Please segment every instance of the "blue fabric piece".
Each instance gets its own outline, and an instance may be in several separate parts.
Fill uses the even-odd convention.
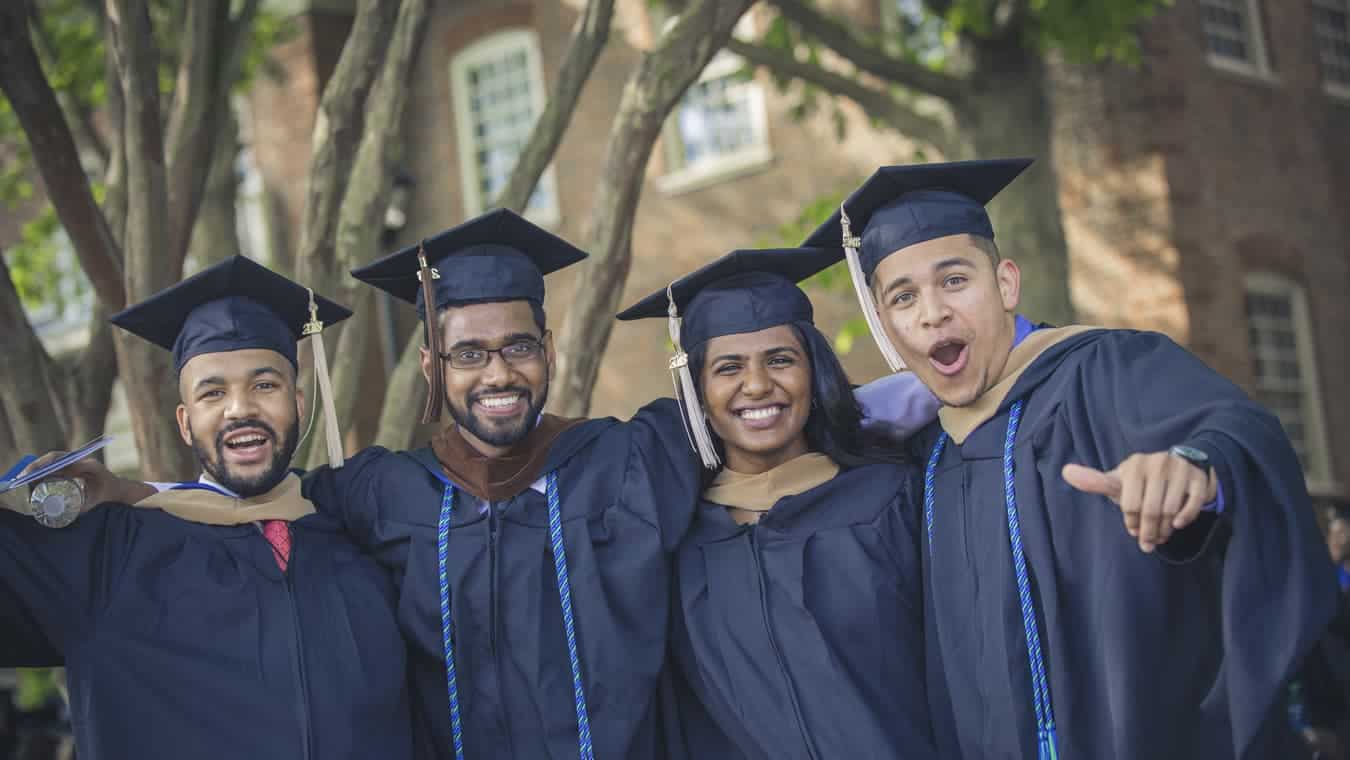
[[[1342,591],[1350,591],[1350,569],[1348,569],[1343,565],[1337,565],[1337,572],[1338,584]]]
[[[180,371],[189,360],[201,354],[257,349],[276,351],[297,367],[297,341],[301,339],[304,326],[310,319],[309,294],[306,288],[245,257],[236,255],[157,293],[111,317],[111,323],[173,352],[175,371]],[[325,327],[341,322],[353,312],[316,294],[314,298],[319,318]]]
[[[831,480],[797,494],[782,497],[754,526],[739,525],[722,505],[703,500],[691,530],[677,553],[675,614],[670,635],[680,743],[667,754],[671,758],[834,760],[838,758],[937,760],[933,742],[933,724],[948,722],[931,711],[922,679],[924,653],[921,534],[916,504],[920,494],[916,467],[877,464],[843,470]]]
[[[545,292],[543,276],[586,259],[587,254],[566,241],[507,209],[495,209],[352,271],[354,277],[417,307],[419,314],[424,314],[426,306],[419,276],[419,253],[435,271],[432,287],[437,310],[449,305],[493,301],[524,300],[542,304]]]
[[[556,472],[558,522],[565,555],[577,664],[574,672],[550,534],[549,497],[527,486],[481,513],[459,486],[445,537],[445,573],[464,756],[473,760],[578,757],[580,736],[576,681],[583,680],[587,724],[595,757],[665,760],[655,691],[667,651],[671,554],[688,527],[699,494],[701,466],[688,447],[677,402],[666,398],[641,409],[628,423],[610,419],[587,420],[562,432],[550,447],[542,472]],[[436,758],[454,758],[440,601],[438,514],[448,481],[430,448],[398,453],[376,448],[354,455],[341,469],[319,468],[306,475],[305,493],[321,510],[340,517],[353,537],[395,575],[399,586],[398,619],[410,649],[418,735]]]
[[[1163,335],[1121,330],[1096,330],[1074,335],[1047,349],[1025,369],[1003,404],[959,445],[949,440],[932,474],[936,509],[926,572],[926,641],[933,643],[928,672],[931,694],[948,694],[955,730],[938,745],[942,757],[1037,757],[1040,746],[1035,711],[1025,686],[1033,676],[1014,565],[995,547],[1011,545],[1007,516],[989,506],[1006,498],[1007,427],[1014,402],[1021,401],[1020,435],[1011,451],[1019,529],[1037,620],[1047,683],[1052,691],[1058,753],[1065,758],[1216,757],[1298,757],[1297,741],[1283,712],[1282,691],[1336,610],[1335,582],[1307,498],[1300,465],[1276,418]],[[1137,451],[1162,451],[1183,440],[1210,454],[1227,500],[1261,507],[1229,510],[1222,521],[1207,513],[1148,555],[1122,530],[1119,510],[1103,497],[1073,491],[1059,475],[1070,461],[1107,470]],[[915,445],[927,456],[941,432],[936,424]],[[1254,615],[1252,610],[1274,608],[1280,614]]]
[[[0,667],[65,665],[71,696],[72,725],[81,760],[190,757],[199,760],[365,760],[376,757],[410,760],[414,755],[406,646],[396,624],[395,588],[387,573],[350,541],[333,518],[314,513],[291,522],[292,552],[285,572],[278,567],[270,544],[255,525],[215,526],[188,522],[161,511],[108,503],[85,513],[70,527],[48,530],[22,514],[0,511]]]

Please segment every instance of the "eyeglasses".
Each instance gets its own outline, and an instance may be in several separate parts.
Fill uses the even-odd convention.
[[[493,354],[499,354],[508,365],[521,365],[536,360],[543,352],[543,340],[531,338],[521,338],[495,349],[479,347],[467,347],[440,354],[440,358],[448,362],[452,368],[463,370],[481,369],[487,367]],[[545,331],[544,336],[549,335]]]

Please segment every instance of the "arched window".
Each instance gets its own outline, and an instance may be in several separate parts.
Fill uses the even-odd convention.
[[[466,216],[476,215],[491,204],[505,186],[546,102],[537,35],[530,29],[509,29],[481,38],[454,56],[451,62],[451,93],[457,128],[462,184]],[[556,184],[551,166],[540,179],[526,209],[526,215],[535,222],[544,225],[556,224],[559,219]]]
[[[1262,272],[1248,274],[1246,280],[1246,305],[1251,353],[1254,360],[1255,398],[1279,417],[1300,458],[1311,491],[1326,491],[1332,487],[1323,410],[1319,387],[1312,330],[1304,289],[1297,283],[1282,276]]]

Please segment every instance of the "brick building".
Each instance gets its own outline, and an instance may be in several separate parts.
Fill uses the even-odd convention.
[[[1070,255],[1072,296],[1082,322],[1164,330],[1280,413],[1304,460],[1311,490],[1320,497],[1350,498],[1350,406],[1335,402],[1350,364],[1350,169],[1350,0],[1180,0],[1144,26],[1139,66],[1053,64],[1054,155]],[[730,248],[761,245],[814,198],[853,187],[879,164],[912,161],[913,148],[900,134],[874,128],[847,102],[848,134],[840,141],[827,113],[798,122],[789,115],[795,96],[781,94],[765,80],[740,81],[737,61],[721,53],[673,115],[652,157],[634,232],[634,263],[623,300],[630,301]],[[401,243],[438,231],[478,212],[504,180],[554,80],[582,0],[444,0],[434,5],[413,80],[405,171],[414,181]],[[245,241],[245,251],[264,257],[296,244],[315,108],[351,22],[351,0],[291,0],[300,33],[273,53],[285,77],[258,80],[248,98],[246,187],[256,188],[241,213],[268,228]],[[528,213],[563,236],[581,244],[609,128],[625,79],[665,23],[656,3],[619,0],[612,36]],[[615,327],[594,396],[593,413],[625,416],[646,399],[669,391],[663,324],[620,324]],[[856,312],[849,293],[815,292],[819,321],[828,334]],[[890,0],[836,0],[860,25],[884,26]],[[871,380],[884,366],[866,338],[844,360],[856,380]],[[549,319],[560,326],[576,275],[563,272],[550,278]],[[396,347],[373,347],[366,381],[379,384]],[[745,23],[764,24],[772,10],[760,3]],[[368,433],[379,410],[371,410],[354,427]],[[396,307],[401,329],[410,323],[410,309]]]

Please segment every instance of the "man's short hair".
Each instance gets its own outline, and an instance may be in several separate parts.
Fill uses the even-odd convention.
[[[1001,260],[1001,255],[995,241],[991,239],[976,235],[972,235],[971,237],[977,247],[984,251],[994,265],[997,266]]]
[[[486,299],[478,301],[454,302],[438,308],[438,314],[452,307],[468,306],[483,303],[508,303],[517,300],[526,300],[531,309],[533,319],[541,334],[546,330],[546,312],[542,305],[534,300],[522,299]],[[423,337],[424,345],[428,344],[428,337],[425,319],[423,325]]]

